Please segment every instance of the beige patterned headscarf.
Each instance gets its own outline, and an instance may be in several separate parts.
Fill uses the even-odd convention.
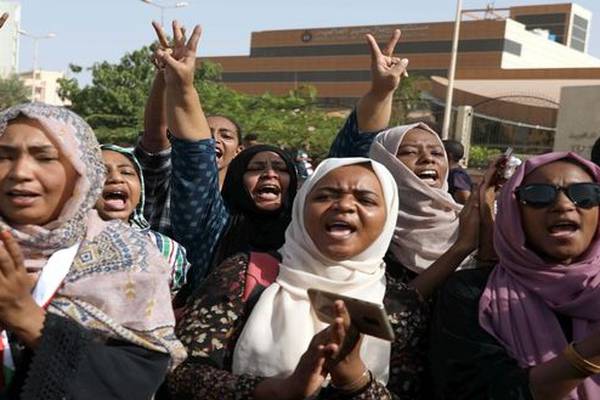
[[[154,351],[170,354],[173,367],[186,357],[184,348],[174,335],[174,320],[169,289],[169,266],[145,236],[120,221],[103,222],[93,208],[104,184],[105,170],[99,145],[93,131],[83,119],[65,108],[30,103],[6,109],[0,116],[0,137],[3,135],[9,122],[19,117],[25,117],[39,122],[46,134],[72,164],[78,175],[72,197],[65,203],[58,218],[43,226],[29,225],[10,226],[0,215],[0,227],[8,229],[17,240],[24,254],[27,266],[43,268],[49,256],[57,251],[80,243],[79,249],[63,284],[48,307],[48,311],[74,320],[83,326],[113,338],[129,342]]]
[[[438,141],[443,150],[443,144],[436,132],[423,123],[417,123],[392,128],[378,134],[370,149],[369,157],[385,165],[393,176],[397,184],[399,195],[399,209],[396,227],[390,249],[395,259],[405,267],[414,272],[419,273],[427,268],[441,256],[457,239],[459,223],[459,216],[462,206],[456,202],[448,192],[447,173],[443,178],[443,186],[439,188],[433,188],[426,184],[403,163],[396,156],[405,135],[412,129],[419,128],[431,133]]]

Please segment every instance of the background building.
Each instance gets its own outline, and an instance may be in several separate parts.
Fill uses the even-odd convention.
[[[19,69],[19,35],[21,16],[21,7],[19,4],[12,2],[0,1],[0,14],[7,12],[10,14],[10,18],[0,32],[0,78],[16,73]]]
[[[509,8],[510,18],[524,24],[528,30],[547,30],[551,39],[582,52],[587,52],[589,39],[589,31],[592,14],[589,11],[575,4],[557,4],[559,5],[535,6],[518,6]]]
[[[474,114],[472,142],[476,145],[501,148],[511,145],[521,152],[536,153],[552,150],[556,130],[561,88],[572,86],[600,85],[600,59],[587,54],[592,14],[576,3],[465,10],[461,27],[457,62],[455,99],[453,105],[468,105],[473,107]],[[320,103],[333,106],[350,107],[370,88],[370,51],[365,39],[366,32],[373,34],[382,47],[397,27],[403,31],[395,54],[410,59],[409,74],[425,77],[420,86],[431,105],[432,124],[440,124],[445,104],[446,77],[450,62],[454,21],[425,23],[268,31],[252,32],[250,54],[246,56],[211,57],[207,59],[222,65],[222,81],[232,89],[251,94],[271,93],[281,95],[304,84],[316,87]]]
[[[60,106],[67,105],[60,98],[57,93],[59,86],[57,81],[65,75],[61,72],[38,70],[35,71],[35,79],[34,81],[32,71],[24,72],[19,75],[25,86],[31,90],[33,98],[37,102],[42,102],[47,104]]]

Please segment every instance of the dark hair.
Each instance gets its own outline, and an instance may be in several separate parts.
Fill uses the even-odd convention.
[[[236,129],[236,133],[239,145],[240,144],[242,143],[242,130],[241,126],[237,123],[237,121],[230,117],[225,115],[219,114],[211,114],[213,115],[209,115],[205,118],[218,117],[223,118],[227,120],[232,123],[235,127]]]
[[[258,134],[254,133],[249,133],[245,135],[244,140],[245,141],[254,141],[258,140]]]
[[[444,140],[443,142],[445,150],[447,154],[449,159],[455,162],[460,161],[464,156],[464,149],[463,145],[459,142],[454,140]]]
[[[591,161],[595,163],[596,165],[600,166],[600,138],[598,138],[595,142],[591,150]]]

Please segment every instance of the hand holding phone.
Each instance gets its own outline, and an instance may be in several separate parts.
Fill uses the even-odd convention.
[[[394,341],[394,333],[383,305],[362,300],[334,293],[311,288],[308,292],[312,307],[315,311],[318,318],[323,322],[330,324],[334,322],[336,317],[335,306],[335,301],[340,300],[344,301],[346,307],[351,318],[351,322],[360,333],[376,337],[385,340],[390,341]]]

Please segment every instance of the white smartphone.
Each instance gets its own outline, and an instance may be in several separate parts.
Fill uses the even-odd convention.
[[[387,314],[383,305],[378,304],[334,293],[311,288],[308,292],[312,307],[321,321],[330,324],[334,322],[336,316],[334,304],[336,300],[343,300],[350,315],[352,322],[359,332],[385,340],[389,341],[393,341],[395,336]]]

